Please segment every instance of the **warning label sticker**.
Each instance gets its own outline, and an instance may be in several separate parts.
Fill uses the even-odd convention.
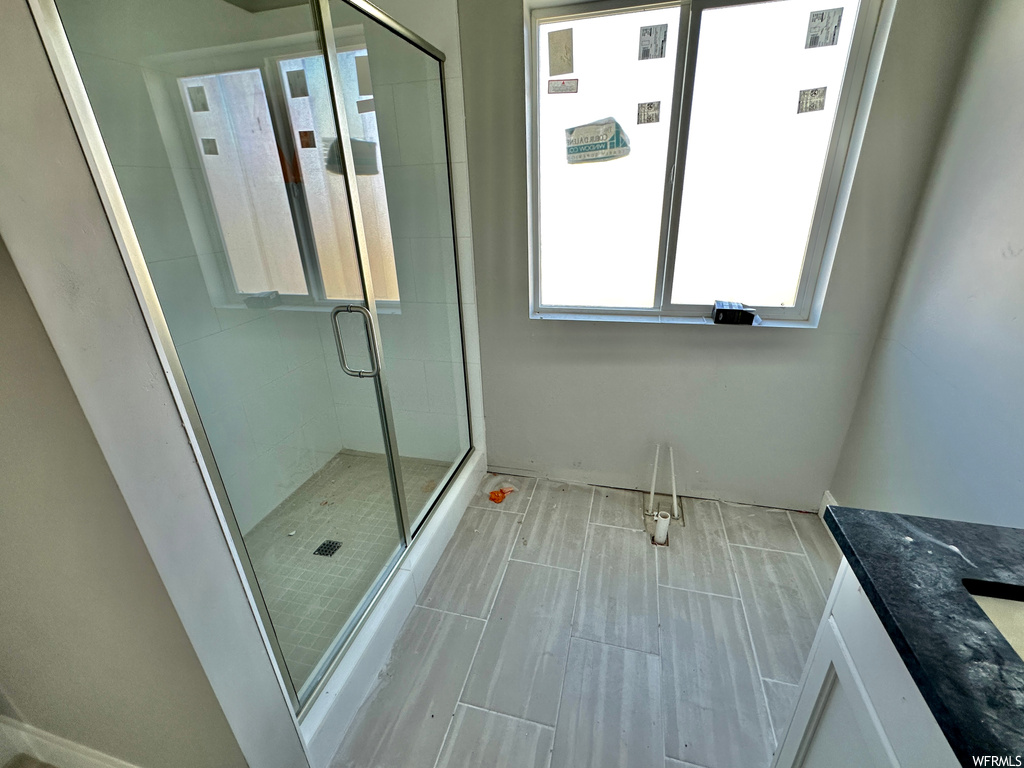
[[[567,158],[569,164],[575,164],[616,159],[628,155],[630,151],[629,139],[616,120],[611,117],[566,130]]]
[[[578,93],[578,79],[564,79],[562,80],[549,80],[548,83],[547,93],[551,94]]]
[[[799,91],[798,114],[809,112],[824,110],[825,105],[826,87],[807,89]]]
[[[660,121],[660,101],[638,103],[637,124],[656,123]]]
[[[639,50],[638,59],[643,60],[656,59],[665,57],[667,40],[668,24],[644,26],[640,29]]]
[[[839,31],[844,8],[835,8],[833,9],[811,12],[808,27],[805,48],[812,48],[832,46],[837,44]]]

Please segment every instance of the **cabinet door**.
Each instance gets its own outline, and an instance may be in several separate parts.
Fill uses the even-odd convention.
[[[899,764],[831,616],[827,616],[819,627],[792,723],[776,754],[772,768],[898,768]]]

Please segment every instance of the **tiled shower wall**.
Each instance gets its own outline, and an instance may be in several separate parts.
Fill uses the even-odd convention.
[[[60,4],[79,64],[160,300],[243,532],[248,531],[340,449],[381,452],[383,445],[372,382],[349,378],[340,371],[327,313],[289,310],[266,311],[213,307],[199,261],[218,256],[219,240],[196,224],[205,217],[184,210],[179,188],[192,186],[193,198],[204,189],[200,169],[171,166],[139,61],[162,52],[202,47],[208,29],[210,46],[260,34],[279,35],[308,31],[309,14],[305,6],[253,15],[225,3],[191,0],[189,9],[145,9],[162,18],[147,24],[161,39],[105,35],[112,26],[109,17],[137,12],[122,2]],[[439,223],[449,210],[423,211],[423,201],[443,187],[443,143],[419,124],[407,131],[404,126],[397,134],[380,137],[391,166],[386,168],[389,206],[396,223],[395,252],[402,297],[401,314],[381,315],[381,332],[400,449],[403,456],[447,460],[458,454],[465,408],[452,383],[461,384],[461,365],[455,341],[458,318],[450,262],[451,238],[442,238]],[[461,86],[461,77],[448,79],[449,108],[461,269],[476,446],[483,443],[476,322]],[[378,110],[392,109],[397,120],[422,112],[422,100],[440,97],[424,79],[404,83],[379,66],[371,71]],[[356,318],[344,317],[346,342],[357,347],[363,339]]]

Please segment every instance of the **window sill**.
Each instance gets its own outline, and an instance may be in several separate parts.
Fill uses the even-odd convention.
[[[334,301],[311,303],[297,303],[283,302],[272,307],[256,308],[249,307],[242,303],[234,303],[214,304],[215,309],[226,310],[244,310],[262,312],[295,311],[300,312],[330,313],[337,306],[345,304],[357,304],[365,307],[365,302],[357,300],[338,300]],[[377,315],[398,315],[402,314],[400,301],[382,300],[376,302]]]
[[[716,326],[711,316],[688,316],[649,314],[606,314],[547,311],[530,311],[529,319],[630,323],[653,324],[696,325]],[[792,328],[816,328],[818,324],[816,316],[809,319],[798,320],[778,319],[763,319],[761,326],[745,326],[719,323],[717,327],[735,327],[762,328],[769,327]]]

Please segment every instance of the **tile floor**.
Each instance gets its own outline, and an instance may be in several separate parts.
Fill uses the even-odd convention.
[[[300,689],[376,581],[395,556],[400,541],[386,460],[383,455],[342,451],[332,459],[243,537],[292,680]],[[449,469],[449,465],[429,460],[402,457],[401,465],[406,496],[412,510],[420,509]],[[312,552],[325,540],[341,541],[341,548],[331,557],[316,556]]]
[[[473,767],[540,768],[627,766],[631,768],[764,768],[795,706],[796,686],[839,562],[839,554],[821,520],[812,515],[686,498],[683,524],[672,521],[667,548],[653,547],[645,527],[641,493],[523,478],[488,476],[471,504],[406,624],[375,690],[361,709],[331,765],[335,768],[469,768]],[[488,501],[486,492],[509,481],[519,488],[499,506]]]

